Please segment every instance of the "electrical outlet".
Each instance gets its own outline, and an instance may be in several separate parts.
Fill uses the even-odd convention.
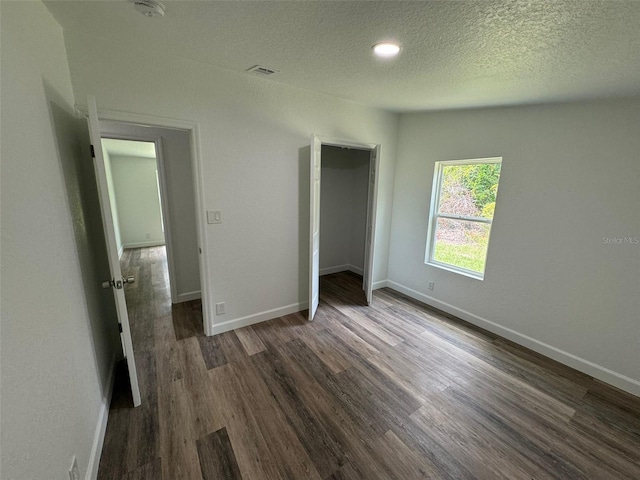
[[[80,475],[79,468],[77,462],[76,456],[73,456],[72,462],[71,466],[69,470],[69,479],[72,480],[80,480]]]
[[[216,313],[217,315],[221,315],[225,314],[225,303],[223,302],[219,302],[221,303],[216,303]]]
[[[429,281],[428,284],[428,289],[430,290],[434,290],[435,282],[431,281]]]

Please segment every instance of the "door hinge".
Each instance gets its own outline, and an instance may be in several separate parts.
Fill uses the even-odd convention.
[[[95,150],[93,145],[91,143],[90,148],[92,158],[96,159],[95,154]]]
[[[122,333],[123,331],[122,324],[120,323],[118,323],[119,332]]]

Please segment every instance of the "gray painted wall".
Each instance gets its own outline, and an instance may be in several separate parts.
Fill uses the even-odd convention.
[[[331,146],[322,146],[321,195],[320,248],[320,266],[321,274],[336,271],[341,267],[349,266],[351,270],[361,274],[364,266],[364,254],[368,192],[368,185],[370,152],[361,150],[347,149]]]
[[[402,115],[400,125],[389,270],[392,287],[406,286],[427,301],[580,369],[640,394],[640,335],[638,281],[640,273],[640,243],[606,243],[606,238],[640,238],[640,160],[640,99],[573,104],[473,110]],[[435,161],[489,157],[503,156],[502,170],[484,282],[423,264],[433,172]],[[435,281],[434,291],[426,289],[429,281]]]
[[[0,2],[1,20],[1,190],[2,248],[0,256],[2,279],[1,298],[0,375],[1,414],[0,442],[2,479],[68,478],[68,469],[75,454],[83,479],[88,468],[101,417],[108,408],[109,379],[112,363],[120,348],[112,291],[100,288],[100,281],[110,278],[91,159],[86,121],[75,119],[73,94],[61,28],[41,2]]]
[[[165,241],[162,222],[160,198],[158,188],[156,159],[152,158],[110,155],[110,163],[113,180],[113,190],[118,209],[119,230],[123,248],[134,248],[155,245],[163,245]]]

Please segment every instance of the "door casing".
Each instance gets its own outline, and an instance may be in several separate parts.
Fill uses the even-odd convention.
[[[211,290],[212,278],[207,262],[208,242],[206,231],[203,227],[205,207],[204,198],[204,185],[202,175],[203,170],[200,149],[200,141],[199,124],[192,121],[104,109],[98,108],[98,119],[161,128],[171,128],[189,131],[191,151],[191,159],[195,198],[196,222],[196,231],[198,243],[201,293],[202,297],[203,323],[205,335],[209,336],[213,335],[213,321],[215,317],[213,309],[213,294]],[[84,105],[75,105],[78,115],[86,117],[88,113],[88,107]]]

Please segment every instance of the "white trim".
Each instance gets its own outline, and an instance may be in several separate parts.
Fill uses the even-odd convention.
[[[191,130],[191,145],[193,162],[192,167],[195,198],[196,222],[196,227],[198,240],[199,256],[200,278],[202,297],[203,324],[205,335],[213,335],[215,316],[213,296],[213,291],[210,284],[210,280],[214,278],[209,270],[209,266],[206,260],[208,249],[207,229],[203,228],[205,211],[206,211],[204,195],[205,187],[202,172],[202,156],[200,150],[200,141],[199,124],[194,124]]]
[[[131,123],[146,126],[162,127],[186,130],[190,133],[191,158],[195,195],[196,227],[198,240],[200,277],[203,306],[203,326],[206,335],[212,335],[214,318],[213,293],[210,287],[210,276],[206,258],[208,250],[206,229],[202,228],[203,214],[205,210],[204,193],[204,181],[201,174],[202,170],[202,156],[200,150],[200,141],[199,124],[193,121],[189,121],[173,118],[127,112],[115,110],[99,109],[98,114],[99,119]],[[86,116],[88,112],[87,106],[76,103],[75,108],[79,115]]]
[[[323,145],[342,147],[346,147],[368,151],[374,150],[378,144],[372,143],[365,143],[355,142],[338,138],[315,135],[320,141],[322,146]]]
[[[219,323],[214,323],[212,335],[215,335],[239,328],[270,320],[294,313],[304,310],[308,308],[308,302],[301,302],[261,312],[251,315]]]
[[[363,268],[358,267],[351,264],[349,264],[348,267],[348,271],[350,271],[361,276],[363,276],[364,272]]]
[[[386,285],[390,288],[433,307],[437,308],[525,347],[604,382],[621,389],[634,395],[640,396],[640,381],[631,378],[592,362],[513,330],[454,306],[436,299],[398,283],[388,280]]]
[[[363,288],[365,293],[367,304],[371,304],[373,297],[373,288],[374,270],[375,264],[374,260],[377,217],[380,161],[381,155],[381,145],[379,144],[375,148],[370,151],[368,187],[365,244],[365,255],[363,273]]]
[[[194,300],[201,299],[202,296],[201,291],[193,291],[191,292],[181,293],[177,295],[177,301],[173,303],[180,303]]]
[[[121,244],[121,245],[118,251],[118,258],[121,259],[124,252],[124,245]]]
[[[359,275],[363,276],[363,269],[359,267],[355,266],[351,264],[345,264],[332,267],[328,267],[320,269],[319,272],[320,276],[346,271],[350,271]]]
[[[341,265],[332,267],[328,267],[320,269],[319,272],[320,276],[347,271],[349,270],[349,265],[347,264],[343,264],[345,265]]]
[[[139,248],[159,246],[165,245],[165,241],[146,241],[148,242],[143,242],[123,243],[122,245],[122,249],[128,249]]]
[[[433,260],[432,260],[425,263],[425,265],[432,267],[438,268],[449,272],[454,273],[468,277],[473,279],[483,281],[485,276],[479,274],[476,272],[465,268],[443,263]]]
[[[308,298],[309,309],[307,319],[312,321],[319,305],[319,288],[320,242],[321,195],[322,157],[322,148],[320,140],[316,136],[312,136],[310,146],[309,191],[309,268],[308,289],[309,293]]]
[[[115,380],[115,373],[116,357],[115,353],[112,357],[109,368],[109,372],[106,384],[107,390],[101,405],[93,441],[85,479],[88,480],[93,480],[97,479],[100,460],[105,437],[108,420],[109,410],[111,402]]]
[[[372,286],[373,288],[373,290],[375,290],[383,288],[388,287],[388,280],[380,280],[382,281],[374,282]]]
[[[134,113],[125,111],[98,108],[98,119],[116,121],[144,126],[152,126],[186,130],[191,130],[196,124],[195,122],[168,117]],[[79,113],[82,118],[88,116],[88,107],[82,104],[76,103],[75,110]]]

